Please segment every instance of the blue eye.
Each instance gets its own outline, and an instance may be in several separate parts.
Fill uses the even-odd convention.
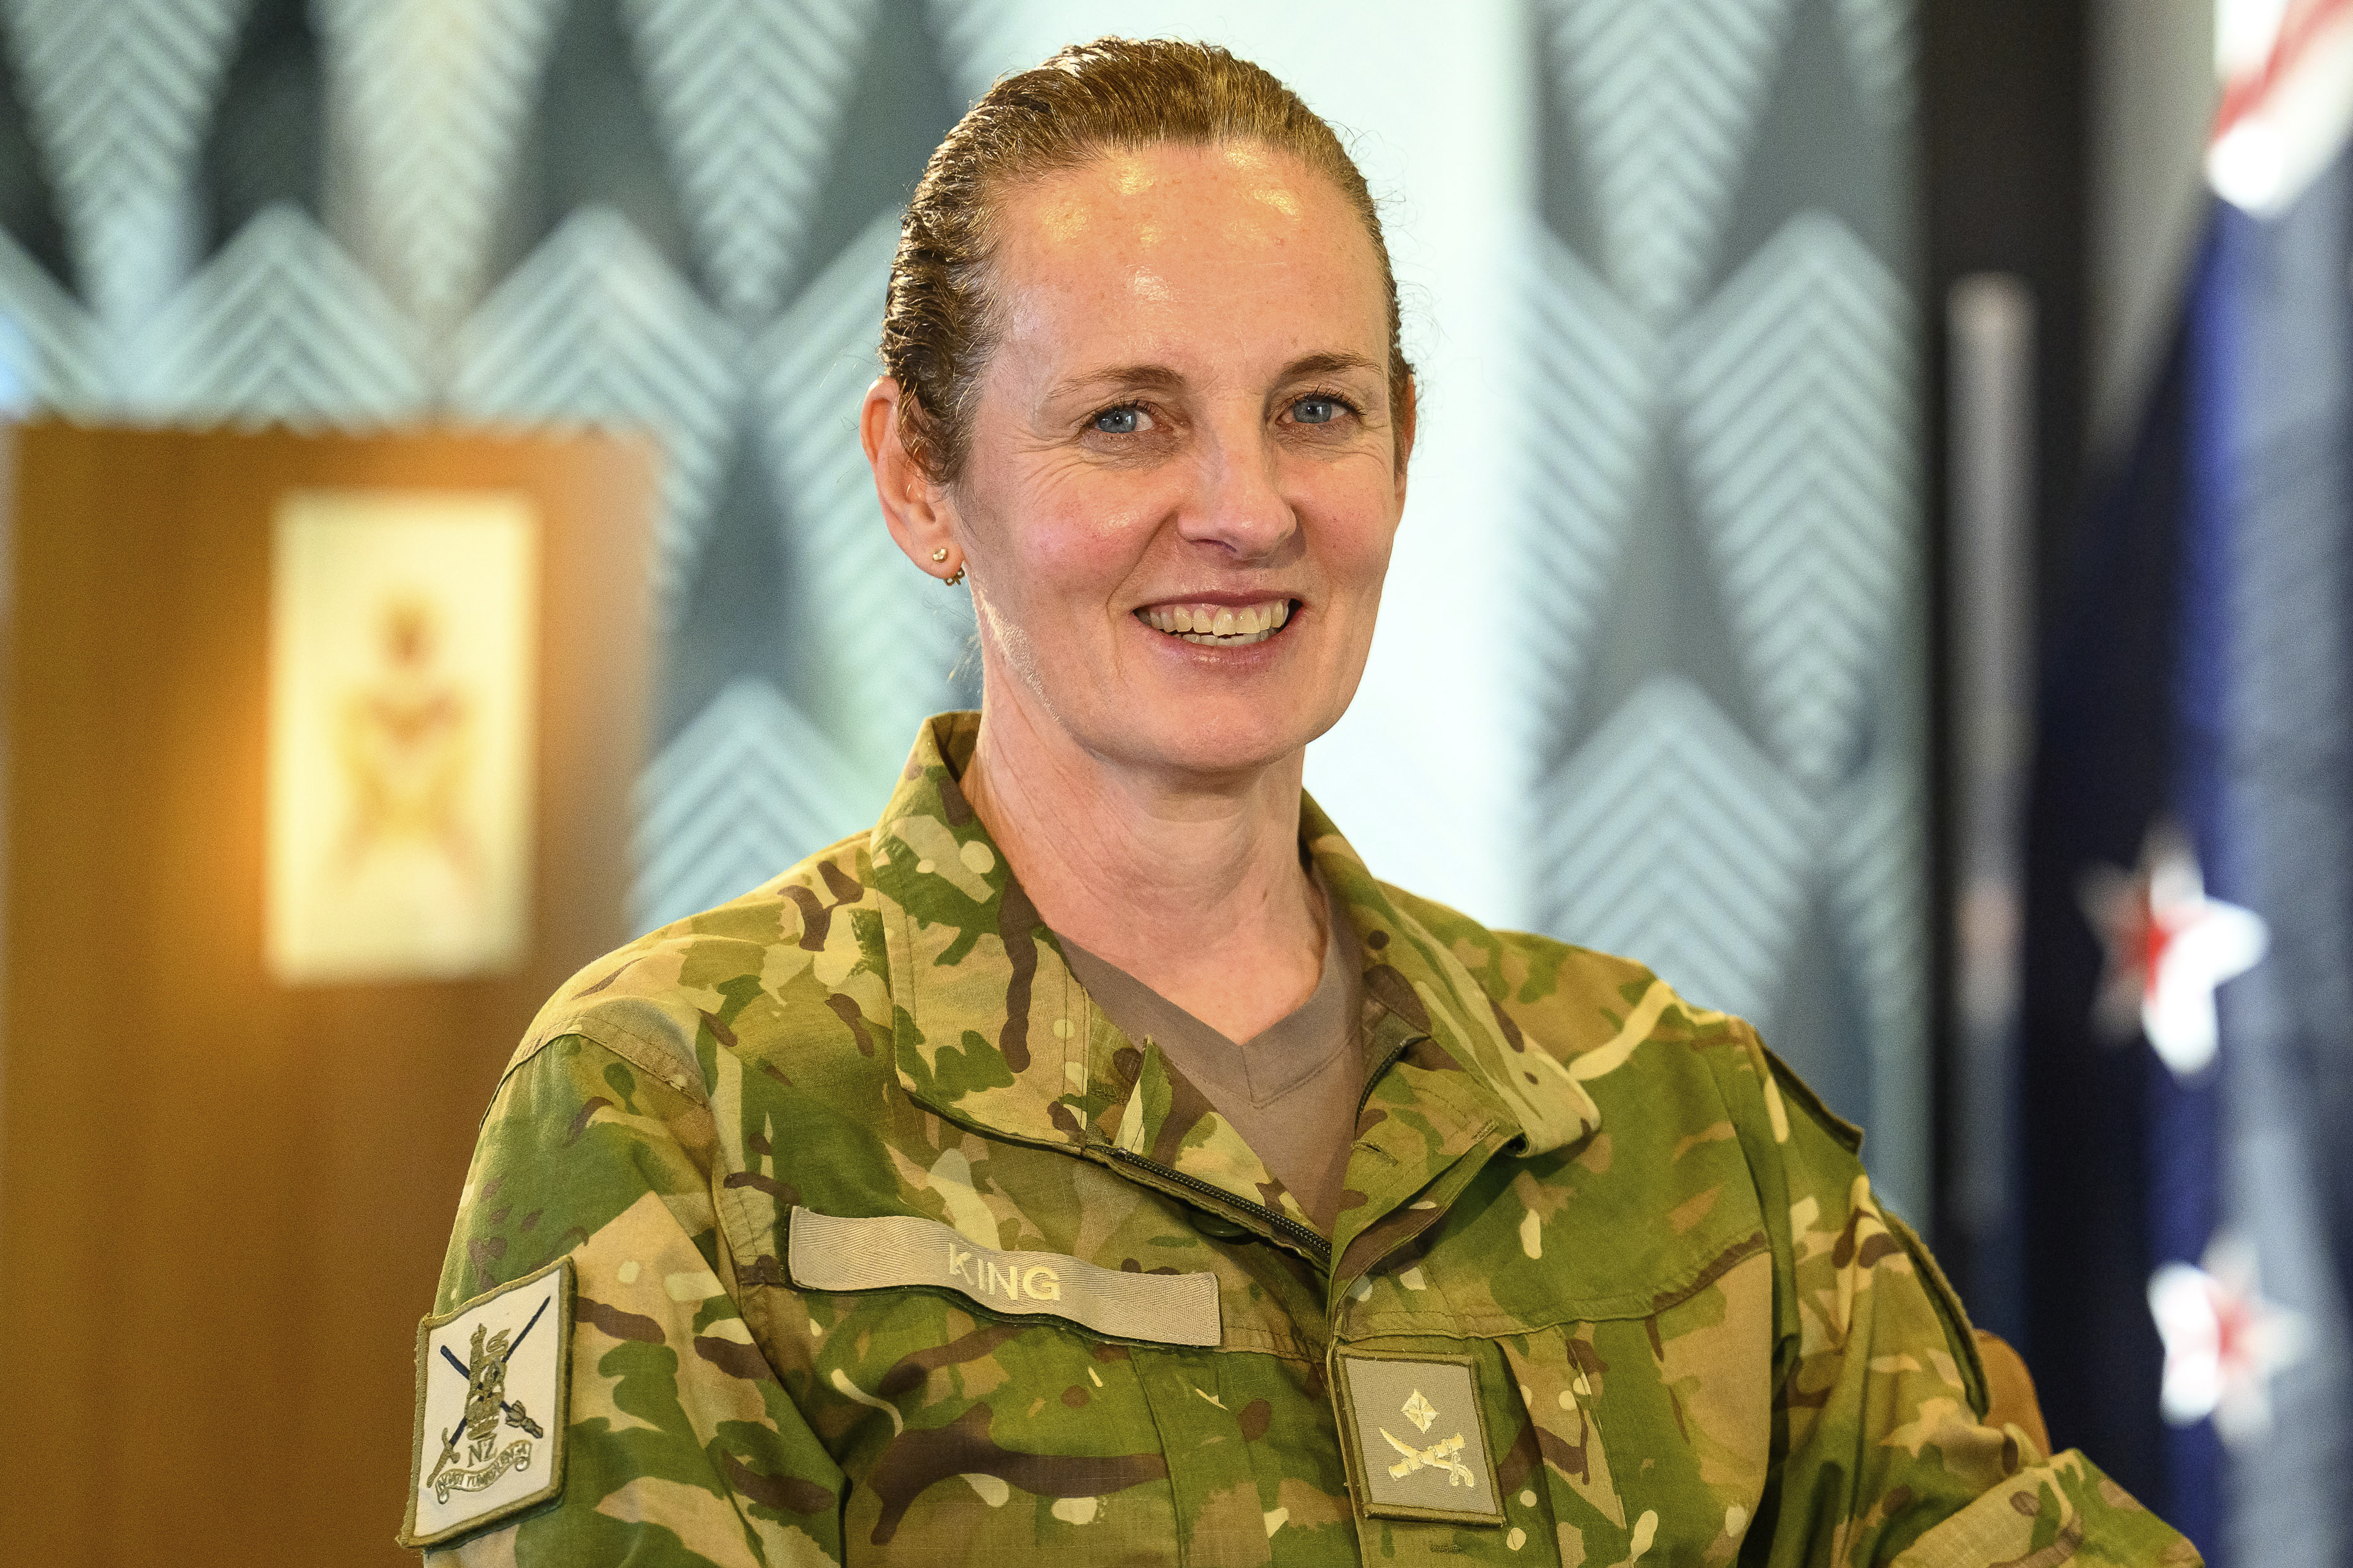
[[[1097,415],[1092,421],[1092,428],[1099,432],[1118,435],[1136,434],[1141,427],[1142,415],[1140,410],[1133,407],[1124,407],[1105,411]]]
[[[1325,397],[1307,397],[1294,404],[1293,413],[1298,423],[1313,425],[1326,423],[1337,417],[1342,410],[1341,405],[1335,399]]]

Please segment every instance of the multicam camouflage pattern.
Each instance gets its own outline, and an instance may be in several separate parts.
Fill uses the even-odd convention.
[[[1846,1129],[1733,1018],[1691,1007],[1636,965],[1535,937],[1499,933],[1378,883],[1311,804],[1302,831],[1363,944],[1373,1070],[1328,1264],[1293,1201],[1188,1082],[1098,1015],[955,784],[977,721],[952,714],[927,726],[883,821],[747,897],[648,937],[587,970],[542,1012],[487,1114],[439,1290],[445,1307],[568,1253],[578,1270],[566,1484],[560,1499],[430,1557],[466,1563],[1184,1563],[1335,1564],[1388,1560],[1588,1563],[2192,1563],[2197,1553],[2076,1453],[2046,1458],[2021,1428],[1986,1426],[1983,1374],[1961,1312],[1915,1238],[1875,1204]],[[785,1225],[795,1205],[826,1216],[922,1215],[986,1247],[1056,1255],[1132,1274],[1214,1274],[1223,1341],[1216,1349],[1110,1340],[1060,1320],[997,1312],[974,1292],[928,1286],[829,1295],[793,1286]],[[1352,1504],[1332,1394],[1337,1350],[1471,1359],[1504,1522],[1368,1519]]]

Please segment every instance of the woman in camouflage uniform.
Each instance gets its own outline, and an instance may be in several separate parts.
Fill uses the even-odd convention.
[[[1301,789],[1303,748],[1340,717],[1359,681],[1406,488],[1415,400],[1381,229],[1361,177],[1329,129],[1268,74],[1209,47],[1103,40],[997,84],[936,152],[906,219],[864,436],[889,526],[912,560],[976,599],[985,708],[927,724],[882,820],[734,902],[657,932],[584,971],[535,1021],[487,1115],[420,1361],[419,1446],[406,1540],[462,1563],[712,1564],[1029,1561],[1342,1564],[1388,1559],[1582,1563],[2186,1563],[2196,1553],[2077,1454],[2046,1455],[2033,1422],[1993,1417],[1979,1347],[1922,1247],[1871,1194],[1856,1140],[1737,1020],[1689,1005],[1637,964],[1478,923],[1377,881]]]

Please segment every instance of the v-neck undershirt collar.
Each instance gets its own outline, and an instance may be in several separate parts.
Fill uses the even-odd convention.
[[[1133,1040],[1155,1042],[1166,1060],[1208,1100],[1279,1181],[1328,1229],[1364,1080],[1361,957],[1351,929],[1318,869],[1314,873],[1327,909],[1325,950],[1319,982],[1303,1005],[1246,1041],[1237,1042],[1129,973],[1057,934],[1069,966],[1101,1012]]]

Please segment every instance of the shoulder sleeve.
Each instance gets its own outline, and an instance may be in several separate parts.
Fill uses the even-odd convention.
[[[1733,1048],[1711,1053],[1760,1189],[1776,1256],[1779,1342],[1775,1358],[1776,1421],[1783,1436],[1757,1528],[1771,1530],[1771,1565],[1900,1563],[1923,1568],[2032,1562],[2187,1565],[2200,1561],[2196,1551],[2075,1450],[2048,1457],[2022,1427],[1989,1426],[1986,1378],[1965,1313],[1926,1248],[1901,1219],[1881,1209],[1856,1153],[1858,1139],[1740,1024]]]
[[[428,1563],[565,1564],[625,1562],[654,1568],[839,1563],[843,1475],[808,1426],[744,1311],[746,1292],[766,1283],[727,1241],[712,1116],[697,1077],[660,1070],[664,1061],[567,1033],[541,1042],[512,1067],[486,1117],[460,1203],[436,1305],[439,1312],[565,1256],[573,1260],[575,1283],[562,1490],[543,1504],[427,1554]]]

